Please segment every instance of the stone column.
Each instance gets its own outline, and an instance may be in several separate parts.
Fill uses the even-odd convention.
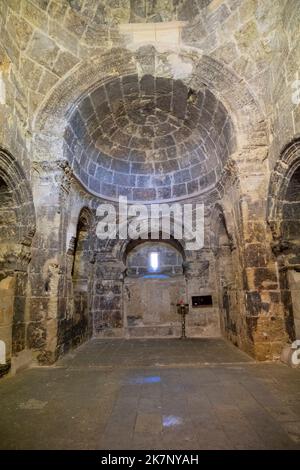
[[[284,311],[281,299],[277,263],[271,249],[271,235],[266,222],[266,199],[263,192],[256,191],[255,187],[252,187],[252,192],[242,196],[239,203],[242,226],[242,232],[240,236],[243,246],[242,254],[243,258],[243,278],[246,330],[246,342],[245,349],[252,353],[256,359],[261,360],[273,359],[279,357],[283,346],[286,341],[286,334],[284,322]],[[256,175],[256,182],[266,180],[265,175]],[[242,188],[245,181],[241,180]]]
[[[63,226],[64,216],[67,209],[66,201],[70,184],[70,177],[66,163],[62,161],[50,162],[33,162],[32,179],[33,197],[35,205],[37,224],[32,250],[32,260],[30,272],[30,288],[31,292],[30,309],[30,320],[28,336],[28,347],[36,351],[37,360],[41,363],[51,363],[55,361],[59,353],[56,346],[59,344],[58,327],[61,318],[65,313],[66,288],[65,283],[65,238],[63,234]]]

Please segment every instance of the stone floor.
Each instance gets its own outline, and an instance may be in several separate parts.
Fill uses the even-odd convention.
[[[30,369],[15,376],[0,379],[0,449],[230,449],[300,449],[300,370],[293,370],[281,364],[257,363],[225,341],[217,339],[189,340],[94,340],[82,346],[52,367]]]

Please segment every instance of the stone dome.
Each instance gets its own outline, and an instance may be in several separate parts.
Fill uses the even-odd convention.
[[[120,195],[127,196],[129,201],[154,201],[176,200],[196,195],[213,187],[219,179],[224,164],[234,148],[234,135],[232,122],[224,106],[205,86],[196,91],[187,87],[182,81],[148,75],[140,78],[135,74],[113,79],[98,87],[82,98],[70,115],[69,122],[65,132],[65,152],[76,176],[91,193],[109,199],[117,199]]]

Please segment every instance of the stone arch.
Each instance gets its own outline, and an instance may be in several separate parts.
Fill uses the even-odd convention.
[[[144,244],[148,242],[159,243],[164,243],[177,250],[182,257],[184,263],[186,259],[186,255],[185,251],[184,246],[181,242],[171,237],[169,240],[164,239],[161,237],[158,239],[152,240],[150,235],[148,239],[131,240],[125,241],[120,248],[120,257],[126,265],[126,260],[130,252],[137,247]]]
[[[281,223],[283,216],[283,204],[287,189],[293,175],[300,166],[300,137],[295,137],[291,142],[284,146],[280,154],[280,157],[272,172],[270,177],[267,210],[267,221],[270,226],[274,240],[278,241],[281,237]]]
[[[74,203],[71,204],[71,210],[68,225],[66,231],[66,243],[67,253],[73,254],[74,250],[74,244],[75,242],[78,223],[79,220],[82,219],[82,223],[84,223],[93,231],[95,228],[95,215],[92,209],[86,205],[84,198],[84,194],[82,194],[83,200],[78,201],[77,197],[74,198]]]
[[[83,205],[80,209],[76,208],[76,214],[77,215],[73,214],[75,219],[76,216],[76,224],[71,220],[72,226],[69,231],[69,240],[67,240],[67,254],[73,256],[74,256],[76,248],[78,233],[81,230],[88,232],[90,236],[94,228],[95,224],[95,220],[94,215],[92,211],[89,207]],[[73,233],[73,235],[70,234]]]
[[[147,230],[146,232],[141,232],[139,240],[132,240],[128,238],[124,240],[118,237],[119,231],[117,231],[117,239],[107,239],[103,241],[100,245],[100,250],[103,254],[107,254],[114,257],[122,264],[124,264],[124,260],[126,257],[126,252],[128,244],[133,243],[142,243],[147,240],[151,240],[151,232]],[[158,241],[165,241],[168,243],[172,243],[177,246],[183,257],[185,261],[189,252],[187,245],[189,236],[191,240],[192,239],[193,231],[191,226],[187,225],[185,231],[183,235],[187,234],[188,236],[177,239],[175,235],[174,230],[182,228],[181,221],[171,218],[171,233],[167,233],[162,230],[159,231],[159,236]],[[129,222],[128,220],[123,224],[128,226]],[[159,219],[155,219],[159,222],[163,219]],[[140,223],[143,224],[143,218]],[[148,226],[148,219],[146,221]]]
[[[31,243],[31,241],[35,232],[35,211],[33,202],[33,198],[29,182],[24,171],[18,162],[12,154],[4,148],[0,147],[0,177],[13,192],[13,198],[15,202],[17,217],[24,222],[19,225],[19,243],[26,245]]]
[[[180,250],[180,245],[163,240],[144,240],[139,243],[132,243],[127,246],[128,250],[126,253],[126,257],[125,261],[126,265],[126,275],[133,277],[141,277],[146,276],[159,277],[161,278],[184,274],[184,255]],[[152,252],[157,253],[157,266],[155,269],[151,267],[150,259]]]
[[[166,77],[180,79],[192,89],[206,89],[216,96],[228,112],[233,122],[236,136],[238,136],[236,149],[231,159],[236,159],[240,170],[239,174],[245,174],[249,168],[249,160],[253,162],[263,176],[265,166],[258,167],[265,157],[268,140],[265,119],[256,99],[246,82],[228,67],[213,59],[204,55],[198,49],[187,47],[178,48],[169,46],[160,46],[159,50],[150,45],[148,52],[161,60],[154,60],[155,65],[160,63],[160,67],[154,66],[152,70],[147,69],[145,63],[140,62],[138,56],[138,50],[114,49],[88,62],[81,63],[59,82],[41,105],[33,123],[34,144],[33,149],[33,158],[37,160],[48,158],[53,159],[64,159],[63,134],[70,114],[85,95],[90,91],[116,77],[137,73],[140,77],[147,72],[159,77]],[[119,244],[115,242],[105,244],[103,251],[104,257],[111,251],[118,252]],[[215,199],[217,191],[222,198],[222,188],[215,187],[209,190],[209,198],[212,193]],[[175,71],[172,67],[173,58],[181,65]],[[118,273],[123,269],[121,261]],[[223,182],[224,171],[220,178]],[[160,61],[165,57],[165,63]]]
[[[34,144],[34,159],[39,160],[44,159],[46,154],[50,159],[64,158],[62,136],[70,113],[86,93],[115,77],[131,74],[138,74],[151,73],[155,76],[161,76],[169,78],[181,78],[188,86],[197,90],[207,88],[217,97],[228,111],[233,121],[235,129],[235,134],[238,138],[236,153],[241,154],[246,148],[248,161],[252,150],[260,148],[260,158],[265,158],[265,153],[261,151],[267,144],[267,132],[264,117],[255,97],[244,80],[223,64],[210,57],[203,55],[198,49],[190,47],[174,48],[169,46],[161,47],[158,52],[151,44],[147,49],[156,57],[166,57],[164,67],[153,66],[153,70],[149,72],[144,63],[139,62],[139,56],[138,51],[131,51],[121,48],[117,48],[107,52],[91,61],[81,63],[72,69],[55,87],[40,106],[33,122]],[[182,67],[183,72],[178,77],[178,68],[174,69],[172,65],[174,58]],[[255,159],[259,158],[256,152]]]
[[[73,252],[74,260],[73,258],[72,276],[74,273],[76,258],[76,252],[78,249],[78,244],[83,241],[79,239],[83,236],[87,246],[83,246],[80,250],[86,252],[87,260],[91,261],[91,252],[92,232],[94,225],[94,216],[90,208],[84,206],[80,211],[78,217],[75,240],[74,241]]]
[[[78,219],[78,223],[79,223],[87,229],[92,229],[94,225],[94,215],[92,211],[89,207],[85,206],[81,208]]]
[[[144,233],[141,239],[135,240],[124,240],[120,241],[118,254],[118,258],[124,263],[128,254],[132,248],[147,241],[151,240],[151,233]],[[157,242],[162,241],[171,245],[177,249],[181,254],[184,260],[186,260],[186,249],[184,240],[179,240],[175,239],[173,235],[169,235],[164,233],[160,231],[158,239],[152,240]],[[169,236],[169,239],[166,237]]]

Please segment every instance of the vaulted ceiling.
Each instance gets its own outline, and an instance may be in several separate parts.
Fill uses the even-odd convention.
[[[86,188],[95,194],[112,200],[123,194],[133,201],[148,201],[175,200],[198,194],[214,186],[220,177],[224,164],[233,150],[235,145],[233,126],[230,117],[221,102],[205,86],[197,91],[190,89],[180,80],[145,75],[140,78],[135,74],[116,78],[95,89],[83,98],[72,112],[65,134],[65,152],[75,174]]]

